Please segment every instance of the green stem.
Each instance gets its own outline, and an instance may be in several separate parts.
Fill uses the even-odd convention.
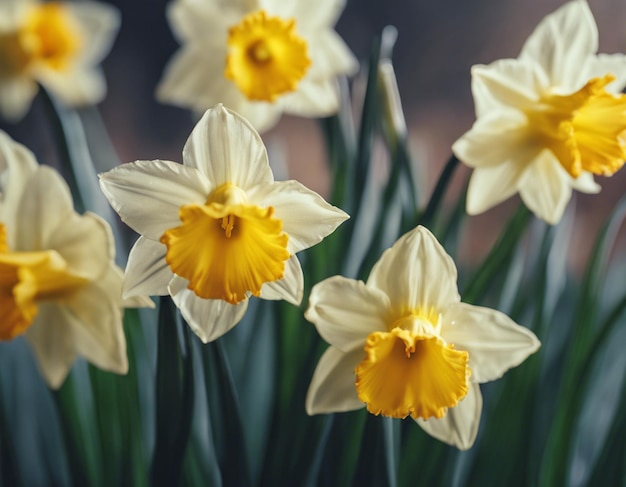
[[[459,161],[457,157],[453,154],[452,154],[446,164],[438,180],[428,203],[424,211],[418,220],[418,224],[428,227],[430,226],[439,207],[456,169],[458,167]]]

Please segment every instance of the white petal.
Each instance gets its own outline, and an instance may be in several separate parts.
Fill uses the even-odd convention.
[[[292,254],[315,245],[331,233],[344,221],[350,217],[338,208],[329,204],[318,194],[296,181],[285,181],[257,187],[248,193],[250,203],[265,207],[275,207],[275,216],[283,222],[283,229],[289,236],[288,249]]]
[[[540,149],[533,143],[532,136],[528,128],[526,115],[517,110],[504,110],[498,108],[481,117],[474,123],[473,127],[454,143],[452,149],[455,155],[464,163],[470,167],[479,168],[493,166],[512,160],[523,161],[532,159]]]
[[[18,26],[22,24],[24,19],[32,5],[39,2],[35,0],[3,0],[0,4],[0,31],[4,32],[13,30]]]
[[[33,323],[26,333],[26,337],[32,347],[39,366],[39,370],[50,388],[57,389],[62,385],[76,357],[71,330],[70,323],[77,320],[65,307],[54,302],[38,304],[38,314]]]
[[[43,86],[50,91],[52,95],[60,100],[65,104],[72,107],[97,104],[106,96],[106,84],[103,72],[98,67],[88,68],[77,66],[74,69],[66,71],[44,70],[38,70],[36,77]]]
[[[176,276],[172,280],[169,287],[170,293],[174,302],[194,333],[205,343],[215,340],[223,335],[236,325],[243,317],[248,305],[247,299],[234,306],[226,301],[199,298],[195,293],[187,288],[187,281]]]
[[[205,178],[196,170],[173,162],[156,160],[158,161],[138,161],[121,165],[108,172],[99,175],[101,189],[111,205],[125,223],[138,233],[154,240],[158,240],[166,230],[180,226],[179,211],[181,206],[191,204],[204,204],[209,194],[209,185]]]
[[[203,45],[190,44],[177,51],[167,65],[162,79],[157,87],[156,95],[158,100],[163,103],[168,103],[201,111],[205,110],[217,102],[211,94],[229,89],[237,89],[224,76],[224,59],[219,60],[218,50],[213,45],[211,51],[214,55],[206,58],[207,47]],[[226,53],[224,45],[223,58],[225,59]]]
[[[15,249],[14,243],[16,220],[21,216],[19,210],[19,203],[23,197],[29,197],[24,192],[29,180],[38,167],[34,155],[24,146],[16,142],[4,132],[0,130],[0,220],[6,227],[8,244],[10,249]]]
[[[315,31],[308,42],[311,49],[310,55],[312,59],[312,65],[307,76],[317,79],[324,78],[335,77],[339,75],[350,75],[354,74],[358,71],[359,65],[356,59],[341,37],[332,29],[324,29]]]
[[[526,170],[523,179],[520,183],[520,196],[528,208],[538,217],[550,224],[555,224],[559,222],[571,197],[571,178],[560,164],[550,150],[544,150]]]
[[[285,112],[305,117],[327,117],[337,112],[339,105],[339,87],[336,79],[324,79],[320,80],[304,79],[298,86],[296,91],[281,98],[281,102]]]
[[[367,286],[379,289],[389,296],[392,309],[401,317],[420,310],[425,313],[442,311],[447,305],[460,300],[457,287],[457,271],[453,261],[429,230],[422,226],[418,227],[402,236],[391,248],[385,251],[370,273]]]
[[[584,78],[587,80],[594,78],[602,77],[608,74],[614,75],[616,79],[606,87],[607,92],[620,93],[626,85],[626,56],[622,54],[599,54],[589,59],[585,66],[585,74]]]
[[[601,187],[594,181],[594,177],[592,173],[588,172],[584,172],[577,178],[572,180],[572,187],[578,191],[590,194],[595,194],[601,192]]]
[[[461,303],[452,305],[444,312],[442,320],[441,336],[449,343],[454,345],[456,349],[468,351],[472,382],[482,383],[500,378],[507,370],[520,364],[530,355],[537,351],[540,346],[540,342],[530,330],[517,324],[502,312],[492,309]]]
[[[107,222],[100,217],[92,213],[81,215],[71,212],[50,234],[48,240],[42,240],[41,250],[52,249],[60,253],[68,265],[68,271],[78,276],[91,280],[99,278],[113,261],[115,248],[111,229]]]
[[[592,14],[586,1],[577,0],[568,2],[553,13],[543,19],[525,43],[518,59],[528,61],[535,61],[544,69],[553,85],[563,90],[564,93],[570,93],[580,88],[583,83],[587,81],[582,79],[584,65],[588,58],[597,52],[598,46],[598,31]]]
[[[482,396],[478,384],[472,384],[465,398],[459,402],[456,407],[448,409],[446,415],[442,418],[417,419],[416,422],[429,435],[439,440],[455,447],[461,450],[467,450],[472,446],[476,438],[482,409]]]
[[[331,346],[325,352],[320,359],[314,372],[306,397],[306,411],[309,415],[351,411],[362,408],[366,405],[358,399],[355,384],[356,380],[355,369],[365,356],[363,349],[357,349],[348,353],[344,353]]]
[[[493,111],[507,107],[523,110],[531,106],[540,96],[543,91],[548,88],[548,81],[545,75],[534,63],[521,61],[516,59],[504,59],[493,62],[489,65],[476,65],[471,68],[472,84],[472,92],[474,100],[476,116],[481,117]]]
[[[340,276],[334,276],[315,285],[311,291],[308,308],[305,313],[305,318],[314,324],[324,340],[341,351],[347,352],[357,348],[362,349],[369,334],[379,331],[387,331],[390,313],[388,297],[379,290],[367,287],[362,281],[357,281]]]
[[[273,177],[262,140],[250,123],[238,114],[220,104],[207,111],[194,128],[183,150],[183,159],[185,165],[199,170],[212,183],[213,188],[225,183],[232,183],[245,191],[257,185],[273,183]]]
[[[33,99],[38,91],[38,86],[32,79],[24,77],[13,77],[9,78],[0,79],[0,115],[5,119],[12,122],[17,122],[25,116],[31,105]]]
[[[18,210],[19,219],[16,223],[16,245],[18,250],[44,250],[51,237],[52,233],[71,216],[75,213],[69,188],[60,175],[53,169],[46,166],[39,166],[32,175],[25,190],[24,196],[21,200]]]
[[[117,306],[120,308],[156,308],[154,303],[147,295],[133,296],[129,298],[124,298],[122,295],[122,286],[124,278],[124,271],[111,261],[108,272],[112,274],[114,279],[121,284],[115,284],[115,289],[120,289],[120,293],[117,296]]]
[[[112,266],[102,277],[75,293],[67,303],[68,310],[75,318],[68,323],[72,333],[75,351],[89,362],[102,369],[124,375],[128,370],[128,362],[126,352],[126,343],[122,325],[121,294],[122,279]]]
[[[302,301],[304,285],[304,278],[302,269],[297,257],[292,255],[286,263],[284,278],[277,281],[269,282],[264,284],[261,289],[260,298],[270,300],[285,300],[298,307]]]
[[[475,169],[471,176],[467,194],[466,211],[471,215],[477,215],[493,207],[517,193],[519,187],[519,183],[527,168],[526,164],[521,161],[509,161],[500,165]]]
[[[165,260],[166,248],[164,244],[140,236],[131,249],[129,255],[123,286],[123,297],[127,298],[135,296],[148,295],[169,295],[168,286],[173,274]]]
[[[284,18],[289,17],[296,17],[297,25],[298,30],[308,31],[316,28],[333,26],[339,17],[345,5],[345,0],[319,0],[315,2],[311,2],[308,0],[295,0],[288,2],[281,0],[259,0],[259,8],[264,8],[271,14],[280,16]]]
[[[63,4],[71,10],[72,14],[79,24],[82,32],[82,39],[81,50],[79,54],[79,62],[92,66],[98,64],[109,52],[113,44],[119,28],[121,19],[119,11],[111,5],[106,3],[87,1],[83,1],[79,3],[69,2]]]
[[[167,17],[170,27],[181,44],[188,42],[203,43],[210,43],[221,38],[224,46],[228,35],[228,27],[237,24],[241,17],[241,11],[231,2],[227,2],[231,5],[220,5],[216,3],[202,2],[186,2],[178,1],[169,3],[167,7]],[[225,62],[225,56],[221,63]]]

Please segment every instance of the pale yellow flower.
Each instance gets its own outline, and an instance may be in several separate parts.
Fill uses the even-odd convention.
[[[275,124],[282,112],[309,117],[329,116],[338,109],[338,93],[337,76],[354,73],[358,66],[353,56],[333,27],[343,8],[344,0],[320,0],[313,2],[306,0],[232,0],[228,2],[217,0],[175,0],[168,11],[168,19],[182,47],[169,64],[157,91],[158,100],[202,112],[217,103],[223,103],[249,120],[258,131],[265,131]]]
[[[473,127],[454,144],[453,151],[460,160],[474,168],[467,195],[467,211],[471,214],[481,213],[518,192],[526,205],[540,218],[552,224],[559,222],[574,189],[588,193],[597,193],[601,188],[594,182],[593,175],[610,176],[622,166],[626,157],[626,97],[617,93],[626,85],[626,57],[620,54],[612,55],[597,54],[599,33],[588,5],[584,0],[575,0],[568,3],[542,21],[526,42],[518,58],[500,60],[486,66],[473,66],[472,71],[472,88],[477,119]]]
[[[90,1],[76,2],[41,2],[34,0],[1,0],[0,5],[0,115],[8,119],[16,120],[24,116],[37,92],[39,83],[64,103],[71,106],[97,103],[105,96],[106,88],[104,77],[98,65],[102,59],[109,51],[119,26],[119,13],[110,5]]]
[[[183,164],[166,161],[139,161],[122,165],[100,176],[101,187],[112,206],[126,223],[141,235],[130,253],[125,279],[124,295],[170,295],[195,333],[205,342],[217,339],[241,320],[247,307],[250,295],[273,300],[284,299],[296,305],[301,302],[303,290],[303,275],[296,253],[320,242],[348,217],[343,211],[326,203],[321,196],[295,181],[275,182],[264,146],[258,134],[246,120],[219,104],[207,111],[193,130],[183,150]]]
[[[462,449],[470,448],[475,439],[482,409],[482,398],[478,384],[497,379],[508,369],[518,365],[538,349],[540,344],[534,334],[497,310],[461,303],[456,284],[457,273],[454,263],[432,234],[425,227],[418,227],[402,237],[384,253],[372,270],[366,283],[338,276],[324,280],[313,287],[305,317],[314,324],[322,337],[331,345],[320,359],[307,394],[306,409],[309,414],[349,411],[365,407],[373,414],[399,418],[411,416],[429,435]]]
[[[56,171],[51,168],[37,165],[32,153],[0,131],[0,340],[10,340],[24,333],[33,349],[43,376],[50,387],[59,388],[78,354],[99,368],[118,373],[126,373],[128,368],[125,339],[122,326],[122,308],[130,306],[152,306],[148,298],[121,299],[123,273],[114,263],[114,245],[109,225],[94,214],[79,215],[74,212],[69,189]]]

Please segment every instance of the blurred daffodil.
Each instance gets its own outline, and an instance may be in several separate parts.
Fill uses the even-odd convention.
[[[248,119],[257,130],[265,131],[275,124],[282,112],[309,117],[329,116],[338,109],[338,95],[337,76],[352,73],[358,68],[353,56],[333,27],[343,8],[344,0],[322,0],[315,2],[304,0],[232,0],[228,2],[217,0],[176,0],[168,11],[171,26],[182,47],[170,63],[157,90],[157,96],[161,101],[189,108],[201,112],[217,103],[222,102]]]
[[[312,290],[306,316],[330,345],[317,366],[307,395],[306,408],[309,414],[349,411],[365,406],[373,414],[399,418],[411,416],[429,435],[462,449],[468,449],[475,440],[482,407],[482,397],[478,384],[500,378],[506,370],[519,364],[538,349],[539,342],[532,332],[516,324],[507,316],[496,310],[461,303],[456,284],[456,266],[432,234],[425,227],[418,227],[400,238],[393,247],[385,252],[374,267],[366,283],[336,276],[318,283]]]
[[[318,243],[348,217],[344,212],[328,204],[317,194],[295,181],[275,182],[269,165],[265,148],[258,134],[246,120],[219,104],[206,112],[192,132],[183,150],[183,164],[166,161],[139,161],[122,165],[100,176],[101,187],[113,207],[127,224],[141,235],[130,254],[126,271],[124,295],[170,295],[195,333],[205,342],[218,338],[235,325],[244,315],[250,294],[266,299],[284,299],[294,304],[300,304],[303,291],[303,273],[295,253]]]
[[[109,51],[119,25],[119,15],[112,6],[89,1],[79,2],[39,2],[35,0],[3,0],[0,4],[0,115],[8,119],[17,120],[25,115],[40,83],[57,98],[71,106],[97,103],[104,97],[106,90],[104,76],[97,65]]]
[[[467,209],[470,214],[481,213],[518,192],[526,205],[540,218],[552,224],[560,220],[571,195],[572,188],[587,193],[595,193],[600,190],[592,175],[610,176],[622,166],[626,157],[626,96],[617,93],[626,85],[626,57],[620,54],[608,55],[597,54],[599,33],[588,5],[584,0],[573,0],[545,18],[527,40],[518,58],[500,60],[486,66],[473,66],[472,71],[472,88],[477,119],[473,127],[454,144],[453,151],[461,161],[474,168],[467,196]]]
[[[125,339],[122,326],[122,306],[151,306],[152,302],[145,297],[122,301],[123,272],[113,262],[114,245],[109,225],[94,214],[77,215],[74,211],[69,190],[62,178],[51,168],[37,165],[32,153],[0,131],[0,340],[10,340],[24,333],[34,351],[42,374],[50,387],[57,388],[62,384],[76,356],[80,355],[99,368],[118,373],[126,373],[128,368]]]

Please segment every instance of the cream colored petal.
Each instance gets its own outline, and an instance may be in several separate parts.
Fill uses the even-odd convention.
[[[180,225],[179,212],[181,206],[192,204],[204,204],[210,192],[208,181],[197,170],[173,162],[156,160],[158,161],[138,161],[121,165],[108,172],[99,175],[101,189],[111,205],[125,223],[138,233],[157,241],[166,230]]]
[[[182,315],[194,333],[205,343],[216,340],[235,326],[243,317],[248,305],[247,299],[235,305],[221,300],[213,300],[200,298],[187,288],[187,281],[175,276],[170,283],[169,290],[175,304],[180,310]]]
[[[62,385],[76,357],[70,323],[78,319],[66,309],[68,308],[53,302],[38,304],[38,315],[26,334],[26,338],[33,349],[40,371],[45,381],[50,388],[57,389]]]
[[[225,183],[232,183],[246,191],[257,185],[269,184],[273,182],[273,177],[269,164],[264,144],[255,129],[244,118],[220,104],[207,111],[194,128],[183,150],[184,165],[198,169],[215,187]]]
[[[526,116],[522,112],[515,110],[496,109],[483,116],[474,123],[473,127],[453,144],[452,150],[458,159],[470,167],[477,168],[489,167],[507,163],[512,160],[517,161],[529,160],[536,156],[540,149],[537,145],[533,143],[532,136],[528,128]]]
[[[380,331],[387,331],[391,314],[389,299],[384,293],[376,289],[368,287],[362,282],[340,276],[333,276],[317,284],[312,288],[309,298],[309,304],[304,317],[314,324],[322,338],[334,347],[344,352],[348,352],[357,348],[363,349],[366,340],[369,334]]]
[[[626,87],[626,56],[623,54],[599,54],[589,58],[584,68],[585,74],[584,79],[591,79],[605,76],[607,74],[611,74],[616,77],[615,81],[610,84],[606,88],[608,92],[619,93]]]
[[[47,240],[42,240],[42,250],[53,249],[60,253],[68,265],[68,271],[75,275],[83,277],[89,280],[100,279],[107,271],[114,258],[115,246],[111,229],[107,222],[100,217],[92,213],[81,215],[71,212],[51,233]]]
[[[16,142],[4,132],[0,130],[0,221],[5,225],[7,233],[7,242],[10,249],[15,249],[15,232],[16,222],[20,218],[19,205],[22,198],[28,196],[24,191],[27,186],[28,182],[38,166],[34,156],[25,146]]]
[[[429,230],[422,226],[418,227],[402,236],[391,248],[385,251],[370,273],[366,286],[379,289],[389,296],[392,308],[398,316],[405,316],[412,313],[420,312],[425,313],[440,312],[448,305],[460,300],[457,287],[457,271],[453,261]]]
[[[74,318],[68,322],[68,327],[71,331],[75,351],[91,363],[101,369],[120,374],[125,374],[128,370],[128,361],[126,351],[126,343],[122,324],[121,295],[122,280],[120,275],[112,267],[105,274],[91,284],[80,289],[67,303],[67,308]]]
[[[585,193],[592,194],[596,194],[601,191],[601,187],[594,181],[594,177],[592,173],[588,172],[584,172],[577,178],[572,180],[572,187],[576,190]]]
[[[110,262],[108,272],[112,274],[116,281],[115,288],[121,290],[118,296],[117,306],[120,308],[155,308],[154,302],[146,295],[138,295],[127,298],[122,297],[122,285],[124,278],[124,271],[113,262]]]
[[[500,110],[506,107],[523,110],[533,105],[545,90],[549,88],[549,81],[545,74],[532,62],[526,62],[515,59],[504,59],[493,62],[489,65],[476,65],[471,68],[472,82],[472,92],[474,100],[476,116],[479,118],[490,113],[495,110]]]
[[[200,44],[191,44],[185,46],[175,53],[167,65],[162,78],[157,87],[156,96],[159,101],[199,111],[203,111],[218,102],[217,98],[221,98],[229,90],[236,91],[236,86],[226,79],[224,75],[226,50],[221,57],[217,49],[211,49],[213,56],[207,56],[207,46]]]
[[[74,107],[79,106],[98,104],[106,96],[106,83],[101,69],[97,67],[91,68],[76,66],[74,69],[66,71],[40,70],[35,74],[38,80],[53,96],[61,101],[66,105]]]
[[[277,281],[269,282],[264,284],[261,289],[260,298],[270,300],[285,300],[294,305],[299,306],[302,300],[304,287],[304,278],[302,269],[297,257],[295,255],[286,261],[285,275],[284,278]]]
[[[36,0],[4,0],[0,2],[0,32],[12,31],[22,22],[28,10],[33,4],[38,3]]]
[[[317,80],[305,78],[298,86],[296,91],[281,98],[280,102],[284,109],[285,113],[293,114],[305,117],[327,117],[337,112],[339,105],[339,86],[335,78]]]
[[[32,175],[24,189],[24,196],[20,201],[18,209],[18,219],[16,223],[15,240],[16,250],[48,250],[47,246],[54,231],[75,213],[69,188],[57,171],[47,166],[38,166]]]
[[[429,435],[443,442],[456,447],[461,450],[468,450],[474,443],[478,430],[482,408],[482,395],[478,384],[472,384],[467,395],[456,407],[448,409],[446,415],[440,419],[433,417],[427,420],[419,419],[415,420],[420,427]]]
[[[12,77],[10,78],[0,78],[0,116],[5,119],[12,122],[16,122],[22,119],[28,111],[34,98],[38,91],[38,86],[32,79],[23,77]]]
[[[151,240],[140,236],[133,246],[130,251],[125,273],[123,288],[123,298],[129,298],[134,296],[149,295],[169,295],[168,286],[173,274],[165,260],[166,249],[165,245],[157,241]]]
[[[447,308],[443,314],[442,321],[441,335],[447,343],[454,345],[455,349],[469,351],[469,366],[471,370],[471,381],[481,383],[498,379],[508,370],[519,365],[530,355],[536,352],[540,348],[540,343],[536,336],[528,329],[517,324],[505,314],[497,310],[461,303],[457,303]]]
[[[78,63],[93,66],[101,62],[111,49],[120,26],[121,19],[119,11],[111,5],[102,2],[82,1],[78,3],[74,2],[68,2],[64,3],[71,11],[81,30],[82,36]]]
[[[221,5],[217,3],[180,1],[168,3],[167,16],[169,24],[175,36],[181,44],[189,42],[202,43],[213,43],[221,41],[225,45],[228,34],[228,27],[236,24],[241,20],[242,10],[237,8],[233,1]]]
[[[585,82],[583,68],[588,58],[597,52],[598,46],[598,33],[596,24],[587,2],[583,0],[575,0],[566,3],[560,8],[543,19],[525,43],[518,59],[525,61],[537,62],[547,74],[553,86],[557,88],[564,93],[570,93],[580,88]]]
[[[305,407],[308,415],[351,411],[365,407],[364,403],[360,401],[357,395],[355,384],[356,380],[355,369],[365,356],[363,349],[356,349],[348,353],[344,353],[331,346],[326,351],[320,359],[315,370],[307,393]]]
[[[283,17],[295,17],[298,29],[305,32],[321,28],[334,26],[345,6],[345,0],[320,0],[313,2],[306,0],[294,0],[287,2],[280,0],[259,0],[259,5],[269,13]]]
[[[310,38],[310,55],[312,62],[308,75],[315,79],[333,77],[340,75],[353,75],[357,73],[359,68],[359,64],[353,53],[348,47],[340,36],[332,29],[322,29],[316,31]]]
[[[527,169],[520,184],[520,195],[526,206],[538,217],[553,225],[559,222],[571,197],[571,178],[549,150],[544,150]]]
[[[475,169],[471,176],[467,194],[466,209],[469,215],[477,215],[493,207],[511,197],[518,191],[519,183],[527,168],[525,164],[514,161],[509,161],[500,165]]]
[[[277,182],[270,185],[264,185],[256,187],[248,194],[249,202],[264,207],[273,207],[275,211],[274,215],[283,222],[283,230],[289,235],[288,250],[292,254],[317,244],[336,229],[343,222],[349,218],[347,214],[338,208],[329,204],[320,196],[300,183],[293,181]]]

